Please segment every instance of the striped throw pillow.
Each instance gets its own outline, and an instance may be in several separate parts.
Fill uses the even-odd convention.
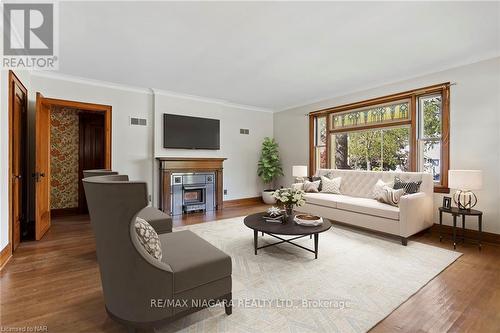
[[[404,194],[404,189],[394,189],[388,186],[384,186],[380,192],[379,192],[377,197],[376,199],[381,202],[384,203],[394,206],[398,206],[401,198],[405,193]]]

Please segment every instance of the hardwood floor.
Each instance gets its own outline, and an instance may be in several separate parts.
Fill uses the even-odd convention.
[[[125,328],[108,318],[105,312],[95,251],[95,246],[90,224],[86,216],[60,218],[53,221],[52,227],[40,242],[23,242],[0,274],[0,321],[3,328],[47,326],[47,332],[126,332]],[[375,332],[500,332],[500,245],[484,244],[481,252],[472,243],[460,244],[457,250],[465,254],[371,330]],[[244,215],[263,210],[265,205],[231,207],[209,215],[195,214],[174,219],[174,225],[185,225]],[[437,233],[425,232],[410,239],[451,250],[451,241],[447,239],[440,243]]]

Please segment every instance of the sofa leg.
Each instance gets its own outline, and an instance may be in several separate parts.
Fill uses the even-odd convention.
[[[232,313],[232,292],[224,297],[224,303],[225,311],[226,315],[231,315]]]
[[[232,305],[230,304],[226,304],[225,307],[225,311],[226,315],[231,315],[232,313]]]
[[[408,239],[405,237],[401,237],[401,243],[403,246],[407,246]]]

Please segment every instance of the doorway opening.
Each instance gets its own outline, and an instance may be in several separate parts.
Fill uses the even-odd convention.
[[[60,106],[53,106],[50,113],[51,125],[50,166],[51,170],[50,187],[51,196],[50,201],[51,217],[81,214],[88,213],[82,181],[84,169],[105,169],[105,123],[104,114],[100,112],[89,112],[79,109]]]
[[[36,126],[35,141],[36,151],[34,180],[35,184],[35,239],[40,240],[50,227],[52,217],[82,214],[87,213],[86,201],[81,180],[83,176],[83,170],[94,169],[111,169],[111,106],[47,98],[37,92],[36,113]]]

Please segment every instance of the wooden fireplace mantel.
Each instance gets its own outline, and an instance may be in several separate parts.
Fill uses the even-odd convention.
[[[166,213],[170,213],[171,197],[171,174],[177,172],[192,172],[213,171],[216,175],[216,209],[220,211],[223,207],[223,163],[227,158],[179,157],[158,157],[156,158],[160,163],[160,209]]]

